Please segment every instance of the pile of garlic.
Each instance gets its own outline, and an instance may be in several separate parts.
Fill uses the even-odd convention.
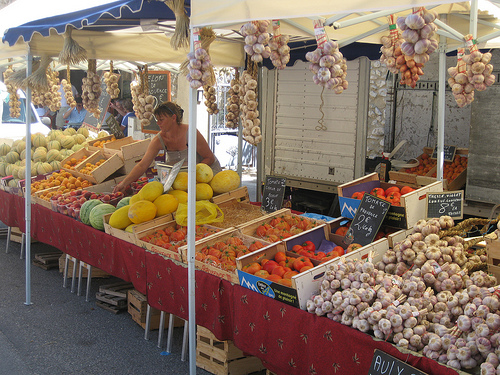
[[[267,19],[258,21],[248,22],[241,26],[240,31],[245,38],[245,43],[244,50],[250,57],[252,61],[257,63],[262,62],[264,58],[269,58],[271,54],[271,48],[265,45],[270,41],[270,35],[267,31],[270,23]]]
[[[250,74],[246,71],[244,71],[241,77],[241,85],[239,93],[240,101],[240,108],[243,131],[243,136],[246,141],[252,145],[256,145],[262,141],[262,137],[261,133],[258,106],[258,100],[256,92],[257,86],[257,80]]]
[[[476,50],[467,55],[463,58],[467,65],[467,73],[469,82],[474,85],[474,88],[479,91],[484,91],[488,87],[492,85],[495,81],[495,75],[492,74],[493,66],[490,62],[492,55],[490,52],[484,53],[484,54]]]
[[[61,82],[67,104],[72,108],[76,107],[76,102],[74,96],[73,97],[72,87],[71,83],[66,80],[67,79],[62,79]]]
[[[188,53],[187,57],[189,62],[188,65],[189,73],[185,76],[190,83],[190,87],[196,89],[212,82],[213,69],[210,57],[206,50],[202,48],[198,48],[193,52]]]
[[[120,91],[118,83],[119,79],[119,74],[115,73],[112,72],[112,71],[108,71],[103,74],[104,81],[106,85],[106,91],[112,99],[115,99],[119,97]]]
[[[17,92],[17,88],[9,81],[9,77],[14,73],[13,69],[10,67],[5,70],[4,75],[4,80],[7,90],[9,94],[9,112],[11,117],[15,118],[19,118],[21,111],[20,95]]]
[[[203,94],[205,98],[206,99],[204,103],[206,107],[208,114],[212,115],[213,114],[217,114],[219,111],[217,104],[216,97],[216,91],[214,87],[209,85],[205,85],[204,87],[203,85],[204,92]]]
[[[402,30],[402,37],[405,41],[401,46],[404,55],[412,57],[415,62],[425,64],[429,59],[429,55],[437,49],[438,43],[434,36],[437,26],[433,23],[437,16],[436,12],[428,10],[424,8],[422,12],[413,13],[405,17],[398,17],[397,22],[398,27]]]
[[[148,126],[150,123],[153,116],[154,107],[155,101],[155,96],[147,94],[141,90],[140,84],[136,82],[132,82],[130,85],[131,92],[133,105],[133,108],[137,118],[140,120],[141,126]]]
[[[98,102],[102,91],[101,88],[101,80],[99,76],[96,71],[96,61],[89,58],[88,63],[88,67],[87,76],[82,79],[82,98],[83,104],[85,109],[91,113],[95,118],[99,118],[101,112],[98,106]]]
[[[451,88],[454,98],[459,107],[461,108],[471,103],[474,99],[474,84],[470,83],[464,62],[459,60],[457,66],[448,68],[448,72],[450,76],[448,83]],[[463,65],[463,68],[460,67]]]
[[[226,110],[227,110],[226,117],[226,122],[225,126],[229,128],[233,129],[237,128],[239,124],[240,108],[240,96],[239,96],[241,88],[239,79],[236,75],[230,82],[230,88],[227,93],[227,97]]]
[[[346,60],[344,59],[343,55],[339,50],[337,42],[328,40],[322,46],[311,52],[306,53],[306,58],[310,63],[309,68],[313,75],[313,82],[328,89],[332,89],[338,95],[348,88],[348,81],[346,80],[347,70]]]

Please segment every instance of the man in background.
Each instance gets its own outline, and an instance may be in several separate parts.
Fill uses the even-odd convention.
[[[70,108],[64,113],[63,118],[66,124],[65,128],[70,127],[77,129],[81,126],[87,114],[87,110],[83,108],[83,103],[81,97],[77,97],[75,100],[77,105],[73,108]]]

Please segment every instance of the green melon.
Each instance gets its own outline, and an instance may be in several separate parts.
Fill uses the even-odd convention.
[[[37,148],[33,154],[32,160],[35,162],[45,162],[47,159],[47,151],[41,148]]]
[[[45,135],[44,135],[41,133],[37,133],[33,135],[32,139],[32,143],[34,147],[43,147],[47,146],[47,141]]]
[[[63,132],[63,134],[68,136],[72,136],[76,134],[77,134],[77,132],[74,128],[70,127],[66,128]]]
[[[124,206],[129,205],[129,202],[131,197],[125,197],[121,199],[118,203],[116,207],[118,209]]]
[[[103,204],[103,202],[97,199],[91,199],[83,203],[83,204],[80,209],[80,218],[81,222],[87,225],[90,225],[90,213],[93,208],[98,205]]]
[[[49,163],[54,171],[61,169],[61,165],[59,160],[54,160],[50,162]]]
[[[14,164],[8,164],[6,167],[6,176],[9,176],[14,174],[14,170],[15,172],[18,168],[19,167]],[[16,174],[17,176],[17,173]]]
[[[104,203],[103,204],[95,206],[91,211],[89,217],[90,225],[96,229],[100,230],[104,230],[104,225],[103,216],[107,214],[112,213],[116,211],[116,207],[110,204]]]
[[[50,150],[54,149],[57,150],[61,150],[61,144],[56,140],[50,140],[47,145],[47,149]]]
[[[83,135],[86,139],[89,135],[89,130],[85,127],[81,127],[77,130],[77,134],[80,134]]]
[[[5,173],[6,167],[8,164],[4,162],[0,162],[0,177],[5,177],[6,175],[6,171]]]
[[[51,161],[58,160],[60,153],[59,151],[55,149],[52,149],[48,151],[46,155],[47,162],[50,163]]]
[[[37,167],[37,173],[40,174],[44,174],[52,172],[52,167],[49,163],[45,162],[41,162]]]
[[[7,154],[5,159],[8,163],[13,164],[18,160],[20,160],[20,158],[19,154],[15,151],[11,151],[8,153]]]
[[[7,153],[11,151],[11,146],[5,143],[4,143],[0,145],[0,155],[3,156],[7,155]]]
[[[22,151],[26,149],[26,143],[25,141],[21,141],[17,144],[16,149],[16,150],[20,155]]]
[[[75,152],[85,147],[84,146],[83,144],[82,144],[76,144],[70,149]]]
[[[55,140],[60,136],[64,134],[63,133],[61,130],[51,130],[49,133],[48,137],[50,141]]]
[[[85,142],[86,141],[86,137],[82,134],[77,134],[73,136],[74,139],[76,144],[81,144]]]
[[[19,180],[20,179],[25,179],[25,175],[26,167],[24,166],[19,168],[18,168],[17,172]]]
[[[64,138],[60,138],[59,140],[61,144],[62,147],[66,149],[71,149],[75,144],[75,140],[70,136],[65,136]]]

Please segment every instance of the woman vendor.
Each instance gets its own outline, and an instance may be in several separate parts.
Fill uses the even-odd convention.
[[[184,110],[178,105],[172,102],[163,102],[154,111],[154,115],[161,132],[153,137],[141,161],[135,165],[135,166],[122,182],[115,186],[113,192],[120,192],[124,193],[128,186],[142,176],[158,154],[160,150],[165,150],[165,162],[172,166],[184,158],[185,160],[184,164],[187,165],[188,157],[188,124],[183,124],[182,121]],[[215,174],[221,170],[220,163],[210,149],[205,139],[197,129],[197,148],[196,152],[197,158],[196,162],[206,164],[210,166]]]

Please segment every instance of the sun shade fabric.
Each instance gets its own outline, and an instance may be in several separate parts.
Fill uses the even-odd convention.
[[[4,31],[3,42],[13,46],[20,37],[26,42],[31,40],[35,32],[48,37],[53,29],[59,34],[64,33],[68,24],[79,29],[92,25],[92,30],[100,30],[100,26],[107,31],[124,29],[125,28],[139,26],[142,19],[175,20],[173,12],[161,1],[134,0],[104,1],[100,1],[50,0],[46,0],[40,3],[27,0],[18,0],[0,12],[0,23],[9,29]],[[52,11],[52,14],[36,10],[40,8],[64,11],[68,9],[68,3],[74,5],[72,9],[76,11],[64,13],[59,13]],[[22,17],[14,16],[19,22],[13,24],[12,14],[17,9],[21,10],[24,3],[24,9],[21,14],[27,12]],[[81,4],[85,4],[85,8],[80,10]],[[8,9],[14,5],[16,9]],[[30,11],[33,7],[35,11]]]

